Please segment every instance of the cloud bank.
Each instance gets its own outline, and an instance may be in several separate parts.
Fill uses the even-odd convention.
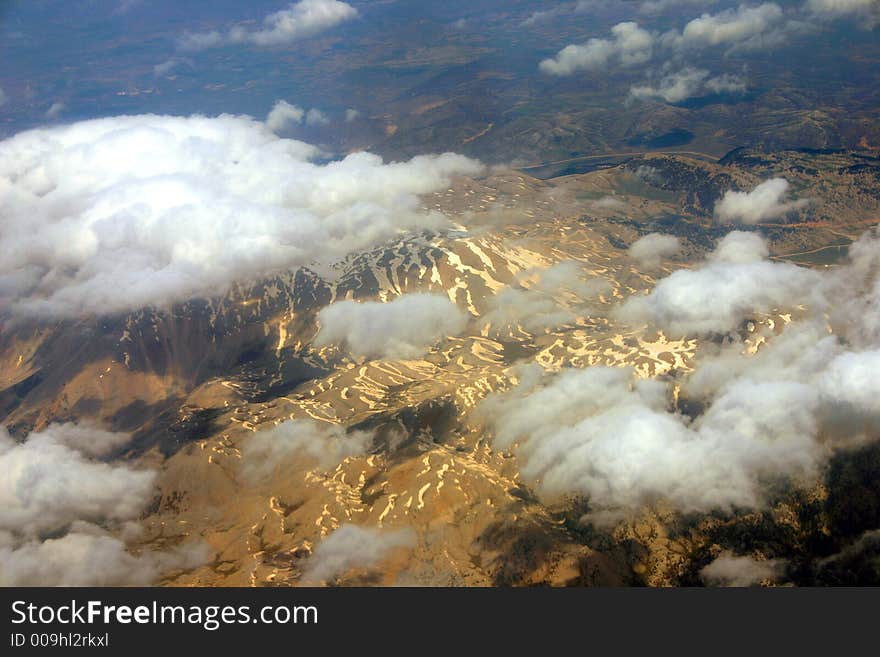
[[[416,196],[448,186],[451,175],[480,173],[479,163],[458,155],[419,156],[407,162],[385,163],[378,156],[361,152],[322,165],[310,162],[319,150],[303,142],[276,137],[264,124],[247,117],[223,115],[215,118],[143,115],[107,118],[24,132],[0,143],[0,306],[16,314],[47,317],[77,317],[87,313],[110,314],[222,294],[235,282],[245,282],[317,261],[327,261],[386,240],[402,232],[442,226],[446,219],[437,212],[423,212]]]
[[[371,358],[398,359],[416,358],[443,337],[458,335],[467,324],[468,316],[445,296],[430,294],[405,294],[388,303],[371,302],[342,301],[330,305],[321,310],[318,316],[321,328],[313,343],[320,346],[332,344],[344,345],[353,355]]]
[[[261,47],[275,47],[287,45],[329,29],[343,22],[354,19],[358,12],[349,4],[335,0],[302,0],[265,17],[259,29],[252,29],[242,24],[233,25],[228,31],[186,32],[178,40],[178,49],[186,51],[196,51],[216,47],[235,44],[245,44]]]

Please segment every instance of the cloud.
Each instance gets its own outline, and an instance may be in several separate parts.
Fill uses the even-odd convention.
[[[670,103],[677,103],[692,98],[714,93],[721,93],[744,92],[747,84],[739,78],[728,74],[718,77],[711,78],[708,70],[687,67],[679,71],[663,76],[660,80],[658,86],[644,85],[631,87],[630,94],[633,98],[642,99],[658,98]]]
[[[684,51],[709,47],[726,46],[729,53],[742,50],[758,50],[774,47],[783,44],[787,37],[787,27],[781,7],[775,3],[764,3],[756,6],[741,5],[737,8],[722,11],[716,14],[705,13],[687,23],[681,32],[669,32],[663,36],[662,41],[664,45]]]
[[[357,109],[350,108],[345,111],[345,119],[346,123],[350,123],[357,119],[360,115],[360,113]]]
[[[762,182],[750,192],[728,191],[716,205],[714,210],[715,216],[719,221],[726,223],[740,223],[750,225],[754,225],[760,222],[780,218],[807,207],[811,202],[807,199],[787,201],[790,185],[788,181],[782,178],[775,178]]]
[[[65,103],[59,102],[54,102],[50,107],[45,113],[45,118],[52,120],[58,117],[61,113],[66,107]]]
[[[4,105],[8,100],[8,96],[7,95],[1,87],[0,90],[0,106]]]
[[[706,262],[692,269],[682,269],[659,281],[648,296],[631,296],[615,313],[616,318],[629,323],[651,323],[669,334],[679,336],[700,336],[732,332],[739,328],[745,320],[777,310],[784,311],[805,303],[822,301],[812,292],[821,279],[816,272],[787,263],[780,263],[763,260],[767,250],[763,240],[751,234],[734,231],[726,236]]]
[[[347,432],[345,428],[339,425],[307,419],[295,419],[283,422],[269,429],[258,431],[245,442],[242,448],[242,466],[244,475],[253,480],[263,480],[286,463],[303,458],[316,463],[325,469],[330,469],[349,457],[365,454],[372,445],[373,434],[365,431]]]
[[[176,69],[182,65],[185,65],[190,68],[193,68],[194,64],[190,58],[172,57],[154,66],[153,71],[155,77],[161,77],[169,75]]]
[[[225,32],[216,31],[184,33],[178,40],[178,48],[182,50],[196,51],[231,44],[247,44],[259,47],[275,47],[287,45],[331,28],[346,21],[351,20],[358,15],[357,10],[347,3],[336,0],[302,0],[265,17],[260,28],[252,29],[243,24],[235,24]]]
[[[152,496],[155,473],[91,460],[89,456],[107,449],[113,439],[96,435],[95,440],[84,440],[82,430],[70,425],[59,425],[42,432],[33,432],[23,444],[15,443],[4,430],[0,430],[0,468],[5,473],[0,485],[0,529],[29,536],[35,536],[61,530],[77,519],[92,522],[130,520],[136,518]]]
[[[327,125],[331,122],[328,116],[318,109],[312,108],[306,113],[305,118],[306,125],[311,126],[320,126]]]
[[[124,542],[105,533],[95,526],[90,533],[73,532],[43,541],[30,541],[14,547],[0,544],[0,586],[67,586],[74,587],[97,586],[150,586],[162,575],[175,570],[188,570],[203,564],[208,555],[204,544],[195,544],[163,552],[145,550],[136,555],[128,551]]]
[[[377,565],[395,550],[414,547],[416,543],[415,533],[409,528],[394,530],[383,530],[349,524],[344,524],[319,543],[309,561],[302,579],[309,582],[324,582],[333,580],[354,568],[368,569]]]
[[[601,70],[613,65],[632,66],[643,64],[650,60],[655,39],[653,35],[640,27],[634,22],[621,22],[611,29],[613,39],[590,39],[585,45],[570,45],[560,50],[554,58],[543,60],[539,66],[540,70],[547,74],[559,76],[569,75],[580,70]]]
[[[446,296],[418,293],[403,295],[388,303],[345,301],[337,302],[322,309],[318,316],[321,328],[313,343],[319,346],[334,344],[344,345],[352,354],[369,358],[404,359],[419,357],[432,345],[442,338],[460,333],[467,324],[467,314],[458,309]]]
[[[4,474],[0,484],[0,586],[71,586],[148,585],[168,570],[193,568],[207,558],[206,548],[200,544],[191,544],[160,553],[143,548],[137,555],[128,551],[124,540],[107,531],[113,528],[123,535],[132,533],[131,521],[137,519],[154,495],[155,472],[95,460],[110,454],[130,441],[130,435],[105,431],[89,425],[58,424],[30,434],[24,442],[16,442],[0,426],[0,469]]]
[[[301,124],[305,116],[305,111],[301,108],[291,104],[283,100],[278,100],[267,115],[266,122],[267,127],[273,132],[277,134],[287,129],[292,124]]]
[[[88,313],[111,314],[223,294],[235,282],[246,282],[316,262],[327,262],[409,231],[441,227],[447,220],[438,212],[423,212],[417,196],[446,187],[452,175],[475,175],[483,169],[477,162],[455,154],[416,157],[407,162],[389,163],[364,151],[321,165],[309,161],[319,150],[303,142],[277,137],[263,124],[248,117],[223,115],[215,118],[143,115],[108,118],[22,132],[0,144],[0,307],[19,316],[78,317]]]
[[[880,234],[872,229],[851,245],[849,261],[835,268],[820,271],[767,260],[768,246],[758,234],[733,231],[701,263],[661,279],[646,297],[630,297],[616,317],[632,313],[653,328],[675,335],[725,335],[724,340],[701,341],[691,370],[679,372],[673,381],[639,380],[629,368],[564,369],[553,375],[534,365],[515,371],[515,388],[489,396],[477,409],[476,418],[486,424],[496,449],[515,451],[523,479],[550,503],[575,494],[587,498],[590,521],[609,524],[657,502],[682,513],[765,509],[784,486],[809,488],[818,483],[834,452],[877,439],[880,434],[880,329]],[[747,576],[746,562],[725,560],[716,565],[718,579]]]
[[[671,10],[677,10],[681,8],[694,6],[699,8],[703,8],[709,5],[717,4],[718,0],[646,0],[639,5],[639,13],[653,15],[665,13]]]
[[[819,18],[830,19],[845,17],[862,17],[871,19],[873,24],[880,16],[880,2],[876,0],[805,0],[804,9]]]
[[[712,562],[700,571],[701,578],[708,584],[716,586],[737,587],[746,587],[756,585],[766,581],[773,582],[777,580],[784,574],[785,564],[783,560],[759,560],[746,556],[736,556],[726,550]]]
[[[630,246],[628,251],[629,255],[643,267],[648,268],[656,268],[661,264],[662,260],[678,253],[681,247],[679,239],[674,236],[655,233],[651,233],[638,239]]]
[[[614,196],[606,195],[594,201],[590,204],[593,208],[609,210],[622,209],[626,207],[626,203],[620,199]]]
[[[609,0],[580,0],[575,3],[563,3],[556,7],[549,9],[535,11],[519,24],[523,27],[531,27],[546,22],[550,21],[561,16],[585,13],[607,6]]]
[[[817,439],[811,404],[816,400],[809,386],[789,382],[752,384],[746,382],[732,387],[716,400],[703,416],[693,422],[669,409],[670,390],[664,382],[635,379],[630,368],[593,367],[544,376],[535,369],[526,370],[514,391],[488,398],[480,411],[494,427],[495,444],[499,449],[515,448],[523,478],[534,485],[541,496],[550,501],[573,494],[588,497],[592,520],[601,523],[614,521],[628,513],[662,500],[681,512],[705,512],[765,506],[767,478],[814,478],[827,453]]]
[[[607,283],[603,280],[587,280],[583,264],[573,261],[564,261],[542,270],[530,270],[520,275],[514,283],[502,289],[490,299],[487,310],[482,317],[484,324],[491,327],[492,333],[510,333],[522,328],[531,333],[573,323],[588,312],[585,301],[605,290]]]

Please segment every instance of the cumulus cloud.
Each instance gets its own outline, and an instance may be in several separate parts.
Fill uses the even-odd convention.
[[[311,126],[319,126],[328,125],[330,121],[329,117],[323,112],[315,108],[312,108],[306,113],[305,118],[306,125]]]
[[[748,556],[737,556],[726,550],[712,562],[700,571],[701,578],[708,584],[716,586],[737,587],[746,587],[768,582],[775,582],[784,574],[785,562],[781,560],[758,560]]]
[[[520,275],[514,283],[502,289],[491,298],[487,309],[482,318],[484,323],[490,327],[493,333],[509,333],[522,328],[531,333],[572,323],[589,312],[585,302],[606,289],[606,282],[599,280],[587,280],[583,266],[576,261],[564,261],[542,270],[530,270]]]
[[[83,439],[82,430],[70,425],[60,425],[43,432],[32,433],[24,443],[19,444],[12,440],[4,430],[0,430],[0,465],[5,477],[0,482],[0,530],[32,536],[61,530],[76,520],[98,522],[103,520],[122,521],[136,518],[152,495],[155,473],[91,460],[89,455],[109,448],[114,439],[103,436],[91,441]]]
[[[126,524],[136,519],[153,496],[155,472],[95,460],[111,453],[129,441],[129,435],[104,431],[88,425],[60,424],[30,434],[24,442],[17,442],[0,426],[0,468],[4,473],[0,486],[0,586],[30,586],[147,585],[168,570],[194,567],[207,557],[204,546],[192,545],[165,552],[143,550],[137,554],[131,553],[122,539],[111,534],[107,529],[114,528],[126,535]]]
[[[269,429],[258,431],[245,442],[242,449],[242,466],[244,475],[253,480],[260,480],[270,475],[278,468],[298,459],[305,459],[326,469],[334,467],[349,457],[365,454],[372,445],[373,434],[365,431],[348,431],[340,425],[306,419],[295,419],[283,422]]]
[[[658,98],[670,103],[677,103],[695,97],[703,96],[708,94],[731,93],[742,93],[747,89],[744,80],[729,74],[711,78],[708,70],[687,67],[679,71],[663,76],[657,86],[647,85],[632,86],[629,94],[636,99],[647,99]]]
[[[267,115],[266,122],[267,127],[273,132],[277,134],[287,129],[292,124],[301,124],[305,116],[305,110],[297,106],[291,104],[283,100],[278,100]]]
[[[768,246],[758,234],[732,231],[703,262],[660,280],[647,297],[633,297],[622,306],[653,328],[680,335],[726,334],[725,339],[701,341],[692,371],[678,373],[674,381],[638,380],[628,368],[592,368],[547,374],[536,365],[518,371],[514,389],[487,397],[476,413],[490,428],[495,447],[515,451],[523,478],[550,502],[573,494],[587,497],[592,522],[613,522],[658,501],[681,512],[731,512],[739,509],[766,508],[782,485],[811,487],[819,480],[834,452],[877,439],[880,427],[880,380],[875,374],[880,364],[880,234],[870,230],[851,246],[849,261],[834,269],[815,270],[767,260]],[[744,562],[725,559],[716,566],[717,579],[741,580],[751,571]]]
[[[749,192],[728,191],[720,201],[716,204],[714,212],[718,220],[727,223],[739,223],[753,225],[763,221],[780,218],[797,211],[804,209],[811,202],[807,199],[787,200],[790,187],[789,182],[782,178],[774,178],[763,182]]]
[[[190,32],[184,33],[178,40],[178,49],[194,51],[232,44],[247,44],[259,47],[274,47],[283,46],[319,33],[356,17],[358,11],[347,3],[336,0],[302,0],[265,17],[259,29],[253,29],[243,24],[234,25],[226,31]]]
[[[696,268],[679,270],[661,280],[647,296],[631,296],[616,312],[617,318],[630,323],[650,323],[675,336],[723,334],[737,330],[745,320],[777,310],[783,311],[811,301],[819,303],[821,299],[812,292],[821,280],[817,272],[791,264],[765,261],[766,246],[762,238],[735,230],[726,236],[706,262]]]
[[[385,163],[377,156],[363,152],[321,165],[309,161],[319,150],[303,142],[276,137],[264,124],[247,117],[223,115],[215,118],[143,115],[108,118],[28,131],[0,143],[0,307],[19,315],[63,317],[124,312],[224,293],[230,286],[319,261],[327,262],[407,231],[441,227],[446,219],[437,212],[422,212],[417,195],[447,187],[452,175],[480,173],[479,163],[455,154],[416,157],[407,162]]]
[[[388,303],[345,301],[334,303],[321,310],[318,316],[321,328],[313,343],[320,346],[332,344],[344,345],[352,354],[369,358],[400,359],[419,357],[431,346],[443,337],[456,335],[462,331],[467,323],[467,315],[446,297],[441,295],[416,293],[403,295]]]
[[[326,582],[338,577],[355,568],[368,569],[378,565],[395,550],[414,547],[416,543],[415,533],[410,528],[395,530],[384,530],[350,524],[344,524],[319,543],[314,552],[303,575],[303,580],[311,582]]]
[[[606,522],[660,500],[683,512],[703,512],[765,506],[767,479],[814,477],[827,454],[816,438],[808,386],[788,383],[741,384],[728,390],[704,415],[693,422],[669,409],[670,391],[663,382],[635,379],[630,368],[593,367],[581,370],[569,370],[547,377],[534,368],[525,372],[519,385],[512,392],[488,398],[481,411],[495,428],[495,444],[503,449],[515,446],[522,475],[548,500],[577,493],[588,498],[594,522]]]
[[[738,8],[725,10],[715,14],[705,13],[687,23],[681,32],[673,31],[663,35],[662,42],[667,46],[686,51],[708,47],[723,46],[728,48],[728,53],[743,50],[757,50],[778,46],[786,41],[790,25],[785,22],[782,8],[774,2],[753,6],[742,4]]]
[[[640,238],[633,243],[628,250],[629,255],[643,267],[648,268],[655,268],[659,266],[663,259],[670,257],[678,253],[681,247],[679,239],[675,236],[656,233],[651,233]]]
[[[612,38],[608,39],[593,38],[583,45],[569,45],[559,51],[554,58],[543,60],[539,66],[541,71],[549,75],[563,76],[572,74],[580,70],[601,70],[613,65],[632,66],[643,64],[650,60],[655,40],[654,36],[634,22],[622,22],[611,28]]]

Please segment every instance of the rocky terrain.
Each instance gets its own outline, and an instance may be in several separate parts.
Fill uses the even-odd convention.
[[[660,330],[622,324],[612,311],[621,301],[651,289],[657,280],[702,258],[726,231],[712,212],[727,190],[748,190],[769,177],[784,176],[809,205],[783,218],[743,227],[769,236],[772,257],[819,269],[836,266],[851,241],[880,218],[880,157],[868,151],[736,151],[715,162],[683,155],[638,155],[590,172],[539,180],[517,170],[497,170],[480,179],[457,177],[448,190],[426,195],[421,202],[452,217],[452,225],[350,256],[329,268],[305,268],[239,287],[221,297],[110,317],[49,322],[4,321],[0,329],[0,420],[17,440],[61,422],[95,422],[133,438],[110,457],[133,467],[158,469],[154,501],[137,522],[140,531],[130,543],[133,553],[169,550],[198,543],[208,546],[204,562],[163,572],[165,585],[281,586],[308,583],[308,563],[322,540],[347,523],[391,531],[405,529],[414,537],[392,548],[376,565],[346,567],[325,581],[332,584],[437,585],[700,585],[700,570],[726,550],[787,562],[785,582],[797,584],[876,583],[879,543],[864,534],[880,526],[877,444],[836,455],[819,485],[778,490],[767,510],[685,514],[658,502],[608,527],[583,520],[591,501],[572,495],[547,501],[522,477],[516,451],[494,447],[492,427],[480,410],[483,399],[516,385],[530,362],[548,372],[599,365],[631,366],[639,378],[672,381],[691,370],[696,352],[713,338],[666,335]],[[443,294],[466,315],[466,329],[441,340],[420,358],[394,359],[351,355],[343,346],[315,344],[321,308],[346,299],[390,301],[413,291]],[[289,420],[308,420],[343,429],[343,436],[370,435],[367,449],[330,464],[304,452],[252,473],[246,456],[255,437]],[[681,237],[681,251],[646,267],[627,250],[639,237],[659,231]],[[756,347],[789,319],[771,312],[741,329]],[[541,286],[541,272],[567,261],[577,263],[578,274],[569,286]],[[549,307],[561,316],[552,326],[529,321]],[[685,396],[669,403],[690,413]]]

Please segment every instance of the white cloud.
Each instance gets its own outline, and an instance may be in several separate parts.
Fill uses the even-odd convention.
[[[467,323],[467,315],[463,312],[445,296],[430,294],[406,294],[386,303],[372,302],[341,301],[330,305],[321,310],[318,316],[321,328],[314,341],[315,345],[341,344],[353,354],[370,358],[399,359],[414,358],[420,356],[432,345],[442,338],[460,333]]]
[[[45,113],[45,118],[52,120],[53,119],[57,118],[66,107],[65,103],[59,102],[54,102]]]
[[[702,263],[659,280],[648,297],[631,297],[616,315],[626,317],[628,313],[669,335],[726,334],[724,341],[701,341],[691,372],[680,372],[674,382],[636,379],[628,368],[593,368],[546,374],[536,365],[519,370],[517,385],[508,392],[489,396],[478,409],[477,416],[490,426],[496,447],[515,451],[523,478],[550,501],[571,495],[586,496],[593,522],[613,522],[658,501],[682,513],[765,508],[782,485],[811,488],[819,480],[834,452],[877,439],[880,423],[880,379],[875,375],[880,363],[880,235],[870,230],[851,247],[850,262],[830,270],[815,270],[767,260],[768,247],[755,233],[731,232]],[[730,557],[703,574],[715,581],[751,582],[754,571],[747,562]],[[674,400],[693,402],[694,417],[681,415]],[[761,318],[773,311],[787,311],[785,317]]]
[[[634,379],[630,369],[595,367],[543,377],[534,370],[525,372],[519,385],[509,393],[488,398],[481,411],[495,428],[495,444],[500,448],[515,447],[523,476],[548,500],[572,494],[587,496],[594,521],[616,520],[624,514],[662,499],[681,512],[728,510],[740,507],[763,507],[766,503],[765,483],[768,477],[814,478],[827,453],[817,440],[814,417],[815,393],[809,386],[789,382],[752,384],[746,381],[729,389],[694,423],[668,410],[670,392],[663,382]]]
[[[681,8],[690,7],[704,8],[708,5],[712,5],[717,4],[718,0],[647,0],[642,2],[639,8],[640,13],[652,15],[664,13],[673,10],[677,10]]]
[[[609,210],[618,210],[627,207],[626,203],[620,199],[612,195],[606,195],[590,203],[591,207],[598,209]]]
[[[606,7],[609,3],[608,0],[580,0],[575,3],[562,3],[555,7],[548,9],[535,11],[519,24],[524,27],[530,27],[553,20],[559,17],[577,14],[587,13],[594,10]]]
[[[747,84],[738,77],[727,74],[717,77],[711,78],[708,70],[687,67],[679,71],[663,76],[657,86],[643,85],[630,87],[630,96],[639,99],[659,98],[669,103],[677,103],[692,98],[714,93],[744,92]]]
[[[384,530],[348,524],[344,524],[319,543],[311,557],[302,579],[309,582],[326,582],[342,575],[354,568],[369,569],[379,564],[395,550],[414,547],[416,543],[415,533],[410,529]]]
[[[311,126],[318,126],[329,125],[330,120],[325,113],[317,109],[313,108],[306,113],[305,118],[306,125]]]
[[[0,586],[65,586],[72,587],[95,586],[150,586],[163,574],[175,570],[187,570],[202,564],[208,556],[205,546],[201,544],[160,552],[145,550],[136,555],[128,551],[124,542],[105,533],[96,528],[87,534],[79,531],[43,541],[30,541],[16,546],[0,545]]]
[[[170,74],[181,65],[186,65],[191,68],[193,67],[193,61],[187,58],[172,57],[158,64],[153,67],[154,77],[162,77]]]
[[[735,231],[723,239],[712,256],[702,266],[679,270],[659,281],[648,296],[631,296],[615,313],[616,317],[628,323],[651,323],[672,335],[708,335],[735,331],[745,320],[776,310],[783,311],[812,300],[820,301],[812,292],[820,279],[816,272],[790,264],[761,260],[766,246],[752,235]]]
[[[875,19],[880,15],[880,2],[876,0],[805,0],[804,9],[821,18],[834,18],[851,16],[862,17],[871,17]]]
[[[730,223],[736,222],[749,225],[753,225],[763,221],[780,218],[807,207],[811,201],[807,199],[787,201],[790,186],[789,182],[782,178],[774,178],[763,182],[749,192],[728,191],[716,205],[714,210],[716,218],[721,222]]]
[[[749,587],[766,581],[775,582],[784,574],[785,562],[781,560],[759,560],[746,556],[736,556],[727,551],[719,555],[715,560],[700,571],[701,578],[708,584],[717,586],[736,587]]]
[[[302,0],[265,17],[260,28],[252,29],[242,24],[233,25],[228,31],[190,32],[183,34],[178,40],[178,47],[182,50],[201,50],[224,45],[244,43],[261,47],[274,47],[286,45],[321,32],[356,17],[358,12],[349,4],[335,0]]]
[[[221,294],[237,281],[245,282],[318,261],[326,262],[408,231],[442,226],[446,219],[437,212],[422,212],[417,195],[447,187],[451,175],[480,173],[480,164],[458,155],[419,156],[407,162],[385,164],[378,156],[362,152],[320,166],[309,161],[319,150],[303,142],[278,138],[263,124],[248,117],[223,115],[215,118],[143,115],[108,118],[28,131],[0,143],[0,305],[17,314],[57,317],[115,313]]]
[[[755,6],[741,5],[737,8],[722,11],[716,14],[705,13],[687,23],[681,32],[670,32],[663,36],[664,44],[678,49],[687,50],[719,46],[727,46],[729,52],[740,50],[754,50],[778,46],[786,40],[787,36],[783,10],[775,3],[770,2]]]
[[[360,116],[360,113],[357,109],[350,108],[346,110],[345,117],[345,121],[348,123],[352,122]]]
[[[91,460],[88,455],[105,449],[109,440],[104,436],[92,441],[84,441],[81,430],[71,425],[62,425],[31,434],[24,443],[18,444],[0,429],[0,469],[5,473],[0,485],[0,529],[31,536],[58,531],[77,520],[96,522],[104,520],[121,521],[136,518],[152,495],[155,473]]]
[[[4,474],[0,482],[0,586],[80,586],[147,585],[169,570],[193,568],[207,558],[207,549],[201,544],[188,544],[169,551],[159,552],[144,549],[135,554],[129,552],[123,539],[112,535],[110,529],[124,535],[133,533],[132,521],[138,518],[154,494],[155,472],[95,460],[109,454],[130,441],[130,435],[109,432],[85,425],[61,424],[31,433],[23,443],[16,442],[0,426],[0,469]]]
[[[253,480],[261,480],[271,475],[276,468],[296,459],[305,459],[326,469],[334,467],[348,457],[365,454],[372,444],[373,434],[363,431],[346,432],[345,428],[339,425],[307,419],[296,419],[283,422],[271,428],[259,431],[249,437],[242,447],[242,466],[245,476]]]
[[[675,236],[656,233],[651,233],[640,238],[633,243],[628,250],[630,257],[637,261],[642,267],[651,268],[657,268],[664,258],[670,257],[678,253],[681,247],[679,239]]]
[[[301,108],[291,104],[283,100],[278,100],[267,115],[266,122],[267,127],[273,132],[277,134],[289,128],[291,124],[301,124],[305,116],[305,111]]]
[[[520,275],[513,283],[497,292],[489,301],[487,310],[482,317],[482,321],[489,326],[494,334],[515,332],[520,326],[531,333],[572,323],[589,312],[583,303],[606,289],[606,282],[600,279],[586,280],[587,273],[582,264],[574,261],[564,261],[542,270],[529,270]]]
[[[633,22],[623,22],[612,27],[612,39],[590,39],[585,45],[570,45],[560,50],[554,58],[543,60],[538,67],[546,74],[561,76],[568,75],[580,70],[601,70],[613,65],[632,66],[643,64],[650,60],[654,43],[654,36]]]

